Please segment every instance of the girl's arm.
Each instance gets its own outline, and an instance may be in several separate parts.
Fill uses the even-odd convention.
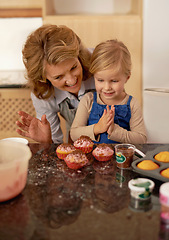
[[[89,126],[87,126],[87,123],[92,105],[93,101],[93,94],[91,91],[83,96],[78,106],[75,117],[70,130],[70,136],[73,141],[77,140],[81,135],[85,135],[90,137],[92,140],[96,141],[93,129],[94,128],[94,124]]]
[[[115,123],[114,128],[112,132],[109,136],[109,139],[119,142],[137,144],[141,144],[146,143],[147,140],[146,131],[143,118],[142,111],[142,110],[137,100],[138,99],[132,98],[130,106],[131,106],[131,112],[130,127],[130,131],[128,131],[125,129],[116,124]]]

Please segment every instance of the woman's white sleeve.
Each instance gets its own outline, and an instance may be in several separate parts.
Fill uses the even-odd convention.
[[[57,104],[56,103],[55,99],[48,100],[44,100],[36,98],[35,95],[31,94],[32,101],[36,112],[36,117],[39,119],[41,119],[42,115],[45,114],[50,124],[51,128],[52,135],[52,139],[54,143],[62,143],[63,141],[63,134],[60,125],[60,120],[58,116],[59,108]]]

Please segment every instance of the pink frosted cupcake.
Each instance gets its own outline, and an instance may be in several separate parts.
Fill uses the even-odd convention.
[[[86,165],[87,165],[88,161],[88,159],[85,153],[80,150],[76,150],[72,152],[73,153],[68,154],[64,160],[69,168],[74,169],[79,169]]]
[[[89,138],[91,137],[85,136],[82,135],[81,137],[77,139],[74,143],[75,148],[80,150],[84,152],[84,153],[88,153],[92,151],[93,150],[93,146],[94,144],[92,140]]]
[[[92,154],[95,158],[96,159],[99,161],[107,161],[111,159],[114,153],[113,149],[107,144],[103,143],[101,144],[100,144],[93,150]]]
[[[72,144],[68,143],[65,143],[61,144],[57,147],[56,152],[57,155],[59,159],[63,159],[70,153],[76,150],[76,149]]]

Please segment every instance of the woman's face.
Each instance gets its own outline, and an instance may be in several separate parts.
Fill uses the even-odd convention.
[[[49,65],[47,62],[46,67],[46,78],[50,81],[53,86],[61,90],[66,91],[67,91],[76,95],[77,95],[81,87],[82,80],[83,76],[83,70],[81,64],[78,59],[79,58],[72,58],[64,61],[55,65]]]

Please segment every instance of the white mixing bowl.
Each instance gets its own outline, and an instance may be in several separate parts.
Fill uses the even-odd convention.
[[[0,141],[0,202],[6,201],[15,197],[22,192],[26,184],[27,180],[28,164],[32,154],[29,147],[23,143],[18,142],[6,141]]]

